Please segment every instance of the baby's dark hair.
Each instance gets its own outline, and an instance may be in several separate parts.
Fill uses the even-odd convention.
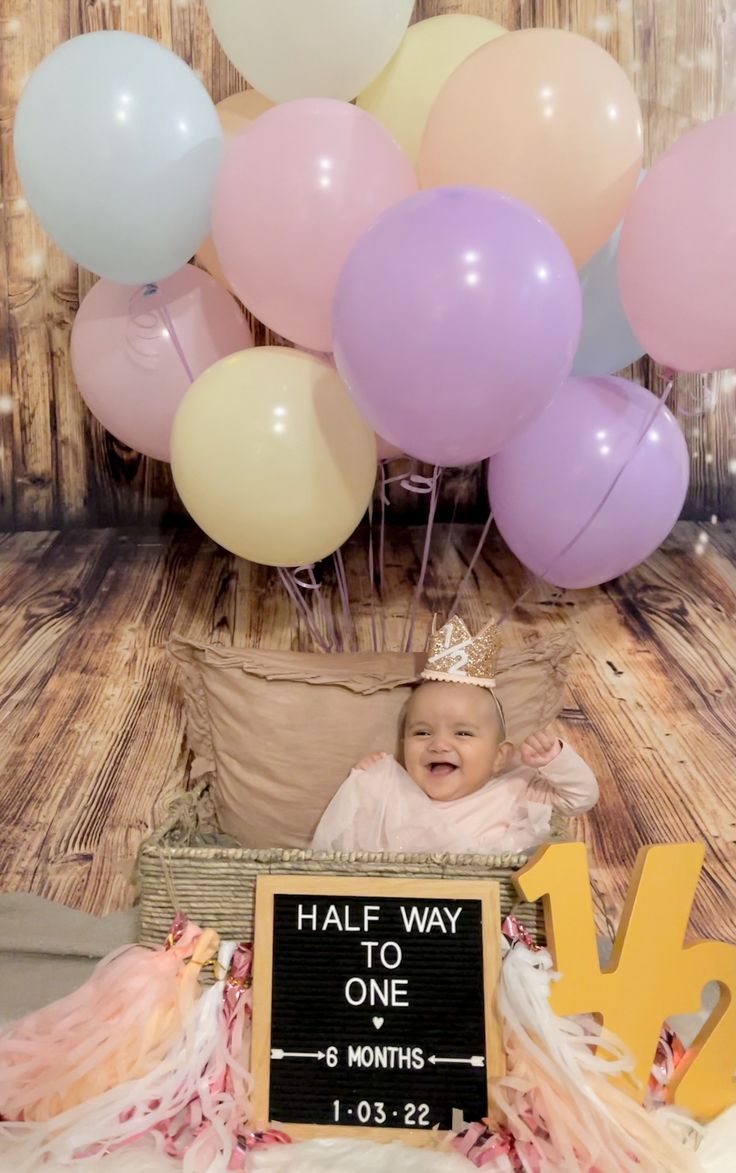
[[[397,725],[397,744],[394,756],[399,765],[405,766],[403,747],[406,733],[406,725],[410,707],[415,694],[422,687],[434,682],[420,679],[412,684],[410,694],[405,701],[399,713]],[[495,693],[489,689],[485,689],[491,696],[495,703],[494,708],[497,715],[499,731],[502,741],[506,740],[506,727],[504,713],[500,702]],[[481,687],[476,685],[466,685],[466,687]]]

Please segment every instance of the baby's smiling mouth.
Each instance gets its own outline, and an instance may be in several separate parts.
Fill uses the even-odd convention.
[[[458,769],[457,765],[449,761],[435,761],[428,763],[427,768],[432,776],[445,777],[450,775]]]

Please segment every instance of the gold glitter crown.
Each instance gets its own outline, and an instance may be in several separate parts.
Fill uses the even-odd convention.
[[[500,646],[500,639],[497,626],[491,620],[475,637],[471,636],[466,623],[458,616],[452,616],[438,632],[434,620],[425,668],[421,674],[422,679],[472,684],[491,689],[495,689],[495,672]]]

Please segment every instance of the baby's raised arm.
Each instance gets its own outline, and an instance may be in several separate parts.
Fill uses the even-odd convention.
[[[534,785],[536,793],[543,787],[545,800],[563,815],[570,816],[582,814],[590,810],[598,802],[599,790],[595,775],[588,765],[572,748],[546,730],[529,738],[519,750],[523,765],[536,770],[542,786]]]
[[[390,756],[392,756],[386,752],[375,752],[361,759],[353,768],[357,770],[366,770],[368,769],[379,761]]]

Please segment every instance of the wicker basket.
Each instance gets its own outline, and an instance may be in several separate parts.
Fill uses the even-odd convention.
[[[166,938],[175,912],[182,911],[203,926],[213,928],[225,938],[250,941],[253,937],[254,907],[256,878],[263,874],[361,876],[442,879],[491,879],[499,881],[502,913],[513,912],[539,943],[545,941],[541,905],[520,902],[513,880],[514,873],[527,861],[527,856],[506,854],[491,856],[472,855],[355,853],[327,854],[294,849],[251,850],[240,847],[217,830],[209,779],[205,779],[194,791],[177,800],[170,821],[143,844],[138,856],[139,910],[139,939],[143,944],[158,945]],[[553,828],[553,839],[565,840],[564,825],[559,821]]]

